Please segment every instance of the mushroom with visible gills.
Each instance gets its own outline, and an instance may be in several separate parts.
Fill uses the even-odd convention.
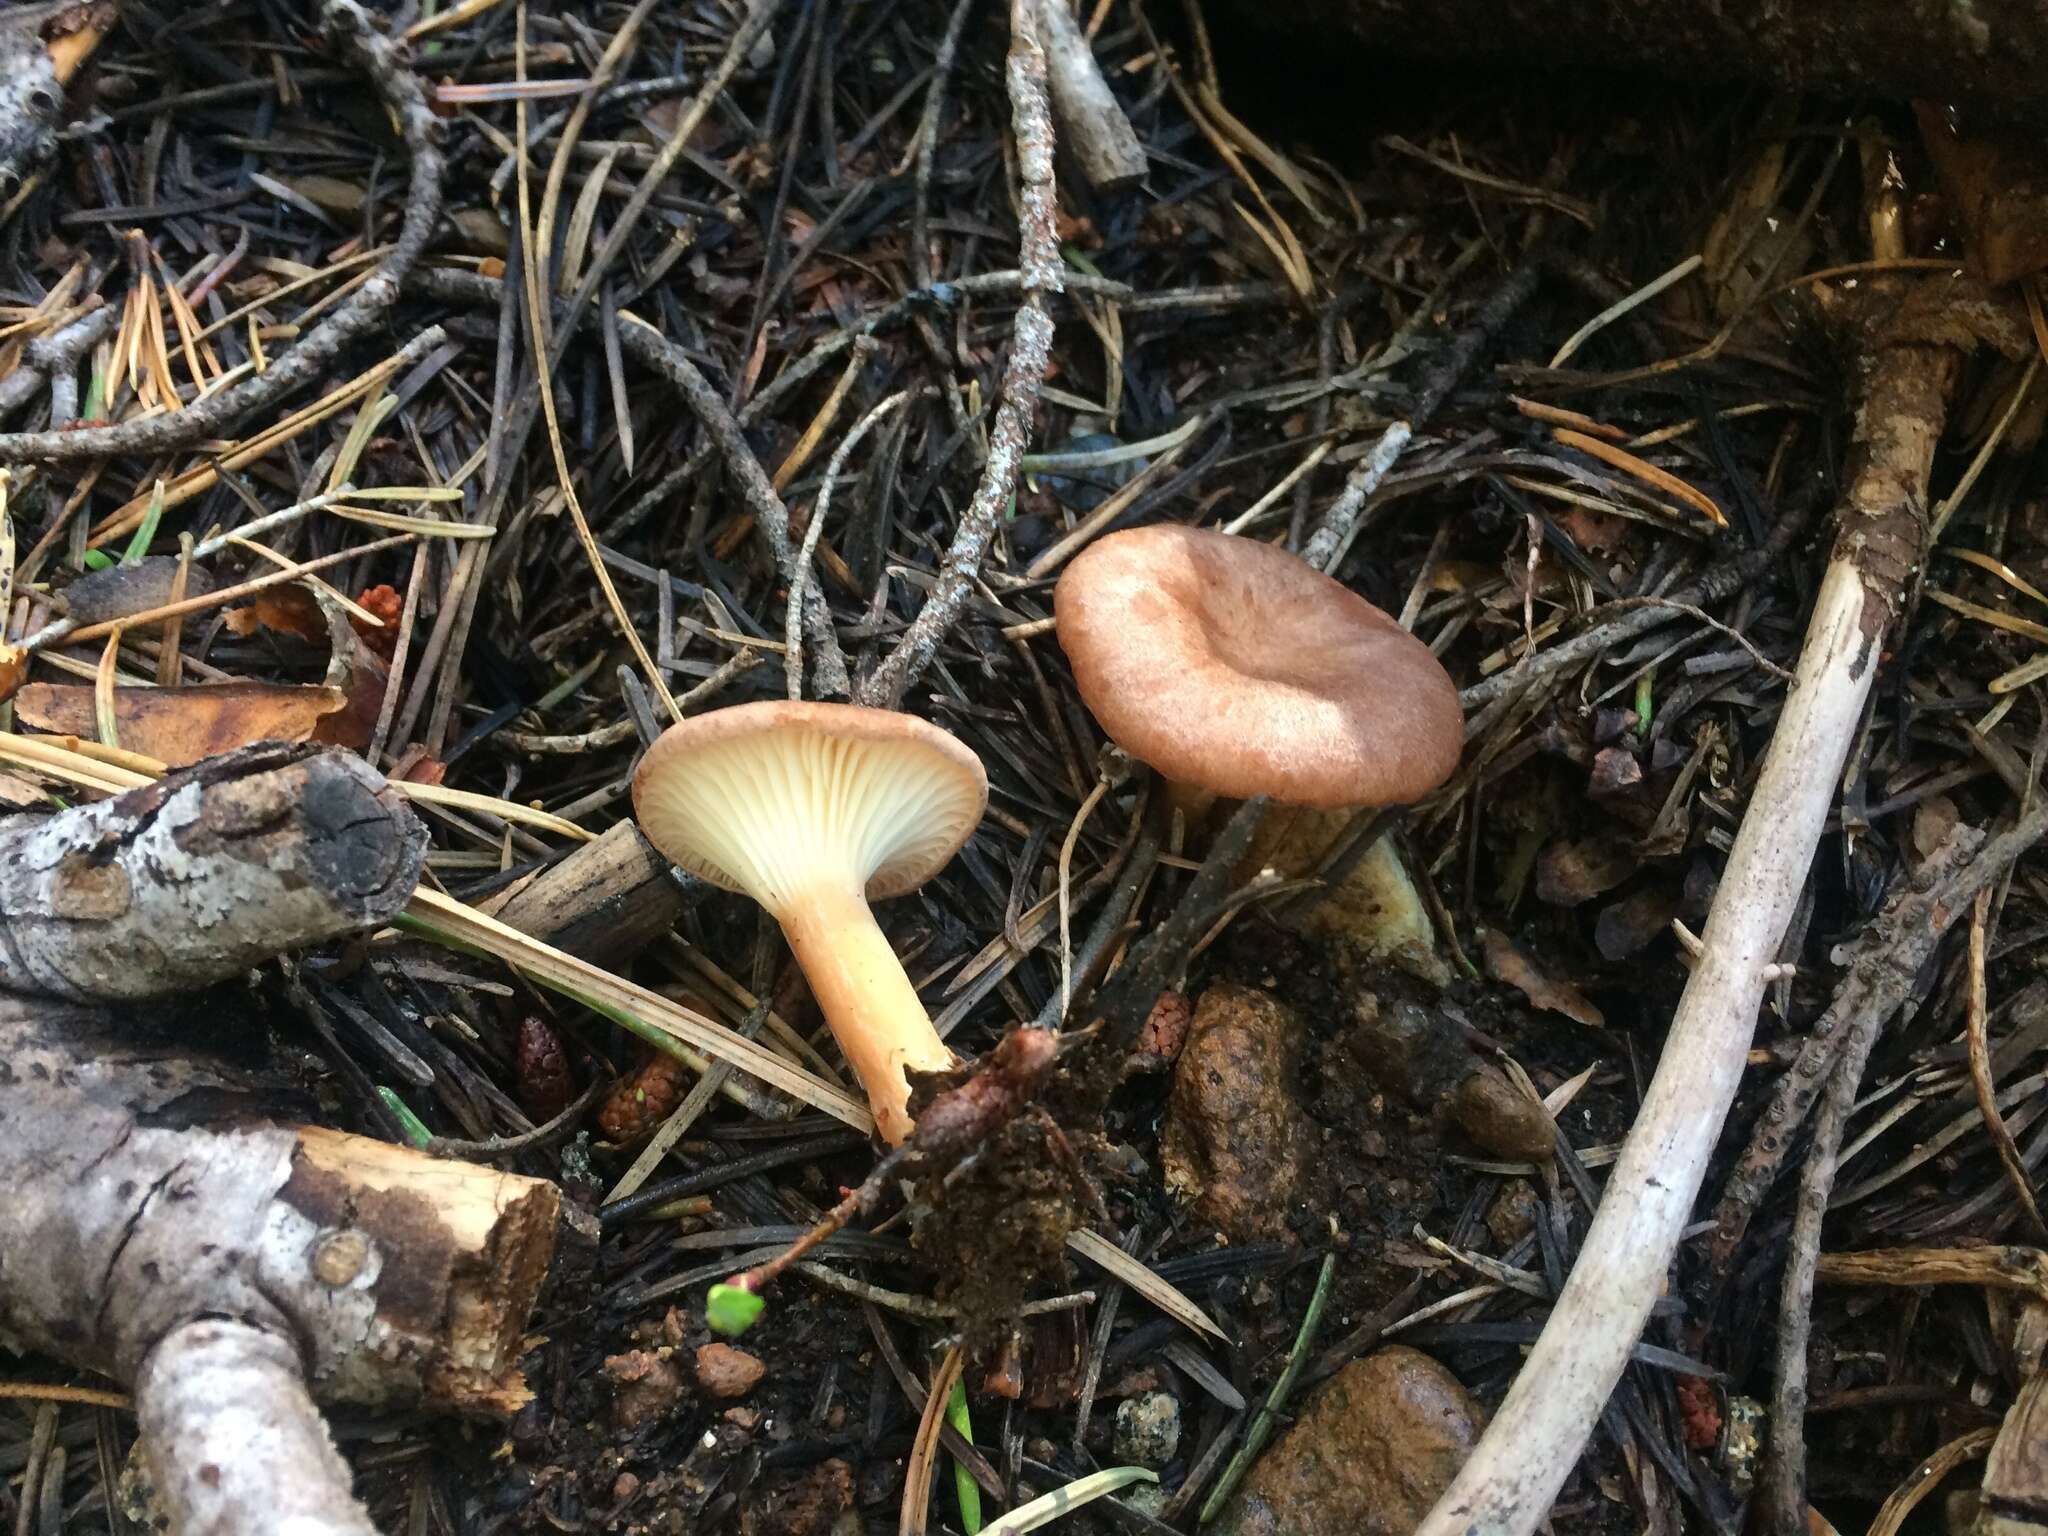
[[[647,838],[677,865],[724,889],[748,894],[776,918],[842,1051],[864,1087],[882,1139],[895,1146],[910,1134],[908,1071],[941,1071],[954,1064],[867,902],[912,891],[943,867],[976,828],[987,802],[987,774],[975,753],[941,728],[904,713],[848,705],[780,701],[745,704],[707,712],[671,726],[646,753],[633,779],[635,815]]]

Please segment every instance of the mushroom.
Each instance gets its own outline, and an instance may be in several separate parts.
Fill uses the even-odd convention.
[[[698,714],[669,728],[645,754],[632,783],[636,815],[644,835],[671,861],[715,885],[753,897],[778,921],[840,1048],[863,1086],[883,1140],[899,1145],[912,1129],[907,1071],[943,1071],[954,1062],[867,903],[916,889],[948,862],[977,826],[986,804],[988,780],[978,757],[948,732],[907,714],[848,705],[779,701],[746,704]]]
[[[1413,802],[1449,778],[1463,749],[1463,721],[1455,686],[1428,649],[1375,606],[1289,552],[1253,540],[1174,525],[1154,525],[1101,538],[1067,567],[1055,591],[1056,628],[1083,699],[1111,739],[1169,780],[1171,799],[1191,823],[1214,798],[1264,794],[1291,810],[1269,814],[1251,857],[1292,876],[1313,869],[1346,820],[1339,812]],[[1449,978],[1434,950],[1429,919],[1393,850],[1382,839],[1334,896],[1326,917],[1369,951],[1404,962],[1439,983]]]

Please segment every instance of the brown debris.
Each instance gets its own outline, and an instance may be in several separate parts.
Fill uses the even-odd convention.
[[[1482,934],[1481,947],[1489,972],[1497,979],[1520,990],[1535,1007],[1563,1015],[1589,1027],[1602,1027],[1606,1021],[1601,1011],[1571,982],[1549,974],[1504,932],[1489,928]]]
[[[1485,1414],[1456,1378],[1426,1354],[1396,1345],[1343,1367],[1258,1462],[1217,1525],[1223,1536],[1409,1536],[1447,1485],[1478,1438]]]
[[[637,1350],[605,1359],[604,1372],[613,1384],[612,1421],[620,1431],[632,1432],[669,1414],[685,1390],[685,1379],[667,1351]]]
[[[1313,1142],[1311,1123],[1297,1095],[1303,1031],[1293,1012],[1269,995],[1228,981],[1211,984],[1197,1004],[1184,1051],[1176,1064],[1161,1155],[1168,1189],[1193,1202],[1195,1217],[1239,1241],[1289,1236],[1288,1220],[1303,1183]]]

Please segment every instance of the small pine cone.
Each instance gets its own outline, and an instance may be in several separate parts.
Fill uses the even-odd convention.
[[[637,1141],[654,1130],[674,1111],[684,1095],[686,1071],[680,1062],[665,1054],[649,1053],[637,1068],[611,1091],[598,1115],[599,1127],[610,1141],[623,1144]]]

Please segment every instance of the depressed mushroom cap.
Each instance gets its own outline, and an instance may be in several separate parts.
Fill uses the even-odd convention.
[[[1379,609],[1289,552],[1246,538],[1172,525],[1157,525],[1104,536],[1068,566],[1055,590],[1056,630],[1083,699],[1111,740],[1173,781],[1237,799],[1264,793],[1283,803],[1328,808],[1409,804],[1446,780],[1456,768],[1464,741],[1462,714],[1454,684],[1427,648]]]
[[[987,777],[977,754],[936,725],[895,711],[826,703],[767,701],[709,711],[671,726],[646,752],[634,776],[633,798],[640,829],[670,861],[714,884],[751,895],[774,912],[788,895],[819,879],[853,879],[872,900],[902,894],[920,886],[947,862],[972,833],[986,807]]]

